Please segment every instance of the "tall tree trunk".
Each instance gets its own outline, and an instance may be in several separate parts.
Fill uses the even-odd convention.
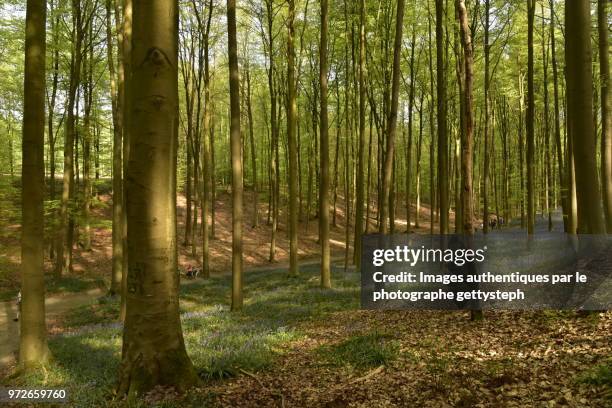
[[[542,2],[542,38],[543,68],[544,114],[545,163],[546,167],[546,182],[547,188],[545,192],[547,205],[548,231],[552,231],[553,226],[552,221],[552,213],[551,209],[552,205],[552,188],[553,190],[552,176],[550,144],[549,106],[548,83],[548,51],[546,39],[546,29],[544,19],[544,5]],[[555,17],[552,15],[551,19]]]
[[[602,208],[602,198],[598,181],[598,173],[596,165],[596,145],[594,136],[592,116],[593,108],[592,63],[591,36],[590,1],[586,0],[571,0],[566,2],[566,51],[567,73],[568,115],[574,157],[576,180],[576,192],[578,207],[578,232],[584,234],[596,234],[605,233],[606,229]]]
[[[192,190],[193,158],[190,125],[187,125],[188,129],[185,135],[186,156],[185,187],[186,210],[185,215],[185,228],[184,241],[183,245],[186,247],[192,245],[192,194],[193,196]],[[190,121],[188,118],[187,120],[188,124]]]
[[[397,122],[399,95],[400,63],[400,56],[402,44],[403,21],[405,0],[398,0],[397,5],[394,47],[393,66],[391,100],[391,104],[387,121],[387,137],[383,171],[382,188],[383,196],[381,202],[380,214],[381,220],[379,228],[380,233],[387,233],[388,229],[387,214],[389,197],[392,186],[392,178]]]
[[[448,150],[447,117],[446,83],[444,50],[444,0],[436,0],[436,62],[437,66],[436,70],[437,80],[436,84],[437,88],[437,123],[438,145],[438,193],[440,225],[440,233],[445,234],[449,233],[448,217],[449,213],[448,186]]]
[[[484,43],[484,56],[485,60],[484,85],[484,103],[485,107],[484,136],[484,154],[482,195],[483,199],[483,233],[488,233],[489,225],[489,204],[488,200],[489,196],[488,192],[489,182],[490,161],[489,150],[490,110],[490,98],[489,94],[490,86],[490,46],[489,42],[490,32],[490,0],[485,0],[485,6]]]
[[[461,218],[463,223],[462,232],[466,238],[468,247],[471,247],[474,233],[473,221],[474,209],[472,198],[473,146],[473,135],[474,131],[473,118],[473,47],[468,22],[468,15],[464,0],[457,0],[457,7],[460,29],[462,46],[464,53],[464,92],[463,96],[464,100],[464,116],[465,132],[461,145],[461,171],[462,175],[461,204],[462,214]],[[477,320],[482,319],[482,310],[471,310],[471,316],[472,320]]]
[[[328,74],[327,58],[328,36],[328,0],[321,0],[321,33],[319,51],[320,57],[320,61],[319,65],[320,69],[319,81],[320,87],[320,128],[319,132],[320,136],[320,175],[321,177],[319,187],[319,237],[321,248],[321,287],[326,288],[331,288],[330,254],[329,233],[329,158],[328,113],[328,82],[327,78]]]
[[[278,207],[279,203],[278,196],[280,182],[279,177],[280,169],[279,171],[278,152],[279,136],[277,118],[277,103],[274,76],[275,63],[274,58],[274,40],[273,27],[275,13],[274,9],[273,0],[265,0],[266,14],[268,49],[268,60],[267,75],[270,100],[270,116],[271,138],[271,150],[270,154],[271,158],[271,196],[272,209],[271,234],[269,260],[271,262],[275,262],[276,242],[276,238],[278,223]]]
[[[232,306],[232,310],[241,310],[243,303],[243,297],[242,288],[243,284],[242,263],[242,239],[243,187],[242,180],[243,180],[241,155],[242,145],[241,141],[240,116],[239,74],[237,46],[236,23],[236,0],[227,0],[228,38],[230,90],[230,112],[231,116],[230,139],[232,166]]]
[[[87,35],[88,51],[85,55],[84,62],[84,72],[85,79],[84,90],[84,108],[83,133],[83,196],[82,209],[83,235],[81,243],[83,249],[86,251],[91,251],[91,237],[90,216],[92,192],[91,173],[91,144],[92,140],[91,117],[93,102],[93,25],[89,24]]]
[[[534,234],[535,230],[535,169],[536,165],[535,160],[535,133],[534,129],[535,111],[534,66],[534,54],[533,47],[535,8],[535,0],[528,0],[528,72],[527,74],[528,80],[526,124],[527,134],[527,207],[527,225],[529,234]]]
[[[176,240],[176,160],[178,137],[178,2],[169,0],[144,1],[138,0],[133,2],[132,57],[134,62],[129,106],[130,142],[130,159],[126,180],[126,198],[128,218],[128,262],[129,266],[127,299],[122,360],[118,394],[134,397],[158,385],[171,386],[183,391],[197,383],[198,377],[185,349],[180,320],[178,295],[179,281]]]
[[[117,25],[117,30],[122,32],[122,48],[120,53],[122,63],[118,67],[123,70],[123,99],[122,103],[123,107],[123,153],[122,157],[123,173],[123,204],[122,219],[123,263],[123,272],[121,294],[122,292],[120,315],[122,321],[125,321],[126,311],[127,284],[128,268],[127,225],[127,212],[126,199],[127,185],[126,180],[130,149],[130,116],[132,65],[132,7],[132,0],[123,0],[123,8],[122,12],[123,16],[121,28]],[[120,15],[117,0],[115,0],[115,5],[116,15]]]
[[[248,69],[249,65],[247,63],[246,76],[246,89],[247,91],[246,100],[249,128],[249,136],[251,155],[251,159],[253,191],[253,219],[252,224],[253,228],[257,227],[259,223],[258,216],[258,190],[257,171],[256,150],[253,126],[253,119],[251,99],[251,83],[250,70]]]
[[[420,225],[421,199],[421,163],[422,151],[423,129],[423,106],[424,94],[421,89],[419,100],[419,106],[418,110],[419,114],[419,131],[416,154],[416,192],[415,225],[415,229],[419,229]]]
[[[56,195],[55,174],[56,170],[55,155],[56,135],[54,131],[54,118],[58,87],[59,77],[59,33],[57,32],[60,22],[60,13],[56,11],[56,7],[53,0],[50,2],[51,22],[51,32],[53,36],[52,42],[53,52],[52,62],[53,70],[51,93],[49,99],[47,120],[49,147],[49,179],[50,199],[55,201]]]
[[[21,249],[21,309],[19,363],[24,369],[47,363],[49,356],[46,335],[44,285],[44,250],[43,246],[44,222],[44,142],[45,110],[46,2],[42,0],[28,0],[26,11],[24,90],[22,158],[22,226]]]
[[[554,96],[554,118],[556,151],[558,170],[560,192],[564,227],[564,231],[568,232],[568,193],[566,183],[566,176],[563,155],[561,137],[561,125],[560,110],[557,61],[556,52],[554,6],[555,0],[550,0],[551,19],[550,28],[551,56],[551,61],[553,74]]]
[[[288,14],[287,54],[287,81],[288,95],[287,118],[287,130],[288,146],[289,168],[288,174],[289,186],[289,229],[290,249],[289,253],[290,263],[289,274],[294,276],[298,274],[298,203],[297,168],[297,155],[298,155],[296,142],[297,110],[295,68],[295,53],[294,44],[295,30],[294,26],[295,14],[295,4],[294,0],[288,0],[289,9]]]
[[[612,115],[610,111],[612,103],[610,99],[610,83],[609,50],[608,16],[607,7],[609,2],[604,0],[598,0],[598,22],[599,44],[599,53],[601,92],[601,115],[602,121],[601,160],[602,187],[604,210],[604,214],[606,221],[606,229],[608,234],[612,234]]]
[[[82,52],[83,34],[81,5],[77,0],[73,0],[72,5],[74,42],[70,67],[70,80],[67,98],[66,128],[64,138],[64,163],[63,188],[60,212],[60,225],[55,270],[56,277],[70,272],[72,268],[73,221],[69,209],[69,204],[74,194],[74,152],[76,125],[74,112],[78,89],[80,82],[82,59]]]
[[[202,203],[202,274],[204,278],[210,278],[210,270],[209,263],[210,253],[209,249],[210,233],[208,215],[212,206],[211,199],[212,179],[211,146],[212,134],[211,129],[212,103],[210,91],[210,64],[209,60],[210,44],[210,32],[213,8],[214,8],[213,0],[210,0],[208,4],[208,15],[203,39],[204,51],[204,94],[205,106],[202,139],[203,196]]]
[[[333,203],[333,210],[332,223],[334,227],[337,227],[337,204],[338,194],[339,172],[339,154],[341,145],[340,144],[341,125],[340,114],[340,104],[339,81],[340,80],[336,79],[336,124],[336,138],[334,160],[334,170]]]
[[[359,124],[358,147],[356,190],[355,225],[354,242],[354,257],[353,261],[357,271],[361,271],[361,263],[362,249],[361,238],[364,231],[364,170],[365,138],[365,114],[366,100],[365,77],[366,72],[365,61],[366,56],[365,43],[366,39],[365,28],[365,0],[360,0],[359,37],[359,67],[358,71],[359,95]]]
[[[53,74],[52,79],[51,94],[49,98],[47,119],[49,147],[49,181],[50,199],[55,201],[56,197],[56,147],[57,136],[54,130],[54,118],[59,79],[59,35],[60,13],[56,11],[56,6],[52,0],[50,4],[51,24],[51,32],[53,36],[52,42],[53,52]],[[9,124],[9,131],[11,166],[11,175],[13,174],[12,157],[12,138],[10,134],[10,121]],[[50,257],[52,260],[55,256],[55,242],[53,239],[50,244]]]
[[[411,197],[412,193],[411,189],[413,180],[412,179],[412,157],[413,131],[413,115],[415,96],[415,80],[416,76],[415,69],[416,28],[415,24],[412,30],[411,49],[410,60],[409,64],[410,68],[410,83],[408,107],[408,139],[406,149],[406,198],[406,222],[407,220],[406,232],[410,234],[411,228]]]
[[[428,56],[430,79],[429,83],[430,87],[429,112],[429,127],[430,145],[429,160],[430,194],[430,234],[433,234],[434,230],[436,202],[435,175],[435,164],[434,166],[435,148],[436,145],[435,140],[434,109],[434,90],[435,84],[433,66],[432,35],[432,22],[431,13],[428,12]],[[428,2],[428,9],[429,7],[429,0]]]

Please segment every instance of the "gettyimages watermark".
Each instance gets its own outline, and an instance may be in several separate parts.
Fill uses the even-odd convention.
[[[506,232],[495,234],[468,236],[458,235],[367,235],[362,238],[361,303],[363,309],[442,309],[451,310],[468,309],[520,309],[525,310],[554,309],[609,310],[612,306],[612,238],[605,235],[572,235],[560,233],[544,233],[530,237],[523,232]]]

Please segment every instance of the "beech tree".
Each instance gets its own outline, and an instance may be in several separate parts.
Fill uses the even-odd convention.
[[[25,42],[25,63],[24,82],[22,180],[22,226],[21,249],[21,326],[19,362],[23,368],[30,368],[48,362],[49,352],[47,344],[45,315],[44,252],[42,236],[44,224],[43,204],[44,196],[44,150],[45,104],[46,2],[42,0],[28,0],[26,11]]]
[[[585,234],[596,234],[605,233],[606,228],[603,215],[600,184],[594,181],[599,179],[596,162],[596,145],[593,129],[593,94],[592,71],[591,18],[589,0],[577,0],[575,1],[566,1],[566,8],[565,21],[567,33],[566,38],[566,48],[568,111],[569,132],[572,140],[572,152],[575,165],[577,206],[578,210],[578,232]]]
[[[132,67],[129,117],[130,133],[130,157],[126,179],[128,266],[125,321],[121,370],[118,394],[139,395],[158,385],[173,386],[183,391],[197,382],[198,377],[185,349],[180,319],[178,296],[179,275],[177,263],[176,208],[176,156],[178,135],[178,2],[171,0],[134,1],[131,46]]]
[[[242,207],[243,181],[241,152],[242,148],[240,124],[240,98],[239,91],[240,83],[238,67],[238,50],[236,34],[236,5],[235,0],[228,0],[227,5],[229,58],[230,92],[230,118],[231,122],[230,135],[232,170],[232,310],[241,310],[243,302],[242,287],[243,282],[242,269]]]

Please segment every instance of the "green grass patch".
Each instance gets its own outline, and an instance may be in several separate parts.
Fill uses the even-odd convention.
[[[353,336],[335,345],[319,347],[318,351],[322,358],[333,365],[341,366],[346,365],[361,369],[385,365],[398,358],[400,349],[399,342],[393,339],[390,335],[377,332],[361,335]]]
[[[583,373],[579,376],[577,380],[581,383],[602,386],[612,387],[612,359],[608,359],[602,363],[603,364],[598,365]],[[612,391],[610,394],[610,398],[612,398]]]
[[[98,303],[91,305],[87,305],[76,308],[70,311],[65,315],[64,324],[67,327],[72,328],[89,325],[102,324],[117,319],[120,312],[120,299],[118,296],[114,297],[105,296],[98,299]]]
[[[81,292],[97,288],[105,288],[105,282],[101,279],[89,279],[82,277],[66,276],[61,278],[49,277],[45,283],[47,292],[54,293],[60,292],[63,293],[74,293]]]

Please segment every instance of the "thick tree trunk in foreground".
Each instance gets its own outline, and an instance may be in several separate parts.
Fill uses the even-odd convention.
[[[609,47],[608,46],[609,42],[607,5],[609,1],[603,0],[598,0],[598,21],[599,43],[600,70],[601,82],[601,105],[602,127],[602,138],[601,145],[602,153],[601,166],[604,210],[604,214],[606,221],[606,229],[608,234],[612,234],[612,115],[610,111],[612,103],[610,97]]]
[[[231,119],[230,138],[232,173],[232,306],[232,310],[241,310],[243,302],[242,287],[243,283],[242,268],[242,209],[243,180],[241,154],[240,105],[238,56],[237,51],[236,22],[236,0],[227,0],[229,63],[230,95],[230,107]]]
[[[319,51],[320,53],[320,105],[320,161],[321,167],[320,171],[319,214],[319,237],[321,248],[321,287],[326,288],[331,288],[330,256],[329,233],[330,235],[329,214],[329,161],[328,108],[327,104],[328,96],[328,83],[327,79],[328,71],[327,63],[328,9],[328,0],[321,0],[321,34]]]
[[[593,114],[592,63],[590,5],[590,0],[568,0],[566,4],[566,47],[568,110],[570,133],[574,158],[576,182],[576,193],[578,208],[578,232],[584,234],[599,234],[606,232],[602,208],[601,192],[599,187],[596,160],[596,144],[594,136],[592,115]]]
[[[179,313],[176,229],[176,168],[178,133],[178,26],[177,22],[178,2],[170,0],[138,1],[133,2],[132,68],[133,66],[130,118],[130,158],[126,180],[126,198],[128,217],[128,263],[129,267],[126,298],[126,314],[123,342],[123,354],[118,393],[134,397],[158,385],[173,386],[182,391],[194,385],[199,380],[185,349]]]
[[[43,204],[44,196],[44,148],[45,100],[46,2],[42,0],[28,0],[26,15],[25,66],[24,81],[22,180],[22,226],[21,249],[21,327],[19,362],[22,367],[26,368],[45,363],[49,356],[46,334],[44,286],[44,250],[43,246],[44,222]]]
[[[382,180],[382,190],[383,196],[381,202],[379,231],[382,233],[387,233],[388,229],[387,211],[390,210],[388,205],[391,188],[394,157],[395,141],[397,126],[397,121],[399,94],[400,62],[400,55],[402,47],[402,39],[404,8],[405,0],[398,0],[397,7],[394,46],[393,69],[392,80],[391,103],[387,125],[387,139]]]

